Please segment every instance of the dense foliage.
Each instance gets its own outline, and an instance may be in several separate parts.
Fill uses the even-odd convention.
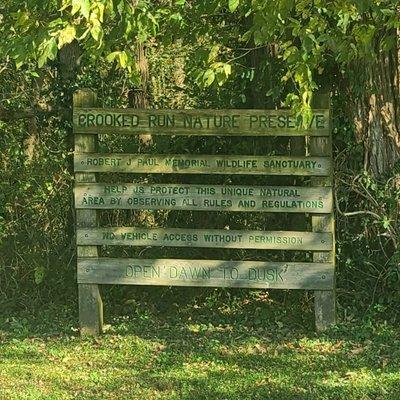
[[[397,51],[397,31],[400,27],[400,17],[397,1],[358,0],[354,1],[346,0],[334,2],[281,0],[274,2],[274,6],[264,1],[217,0],[202,2],[180,0],[155,3],[147,1],[106,0],[62,0],[47,2],[19,0],[7,2],[2,14],[2,24],[0,29],[3,39],[0,51],[14,60],[17,68],[35,59],[39,69],[48,61],[56,59],[58,51],[75,40],[79,41],[86,56],[92,60],[101,58],[111,62],[115,61],[120,68],[126,68],[131,76],[135,76],[136,66],[134,52],[135,42],[148,43],[155,39],[165,43],[176,40],[192,44],[190,61],[205,61],[203,50],[207,49],[208,70],[202,72],[201,83],[207,87],[215,81],[221,86],[231,74],[232,66],[239,67],[241,56],[236,58],[232,40],[238,40],[248,52],[254,46],[273,46],[276,57],[282,59],[283,72],[282,82],[293,81],[299,94],[290,93],[290,100],[300,99],[303,106],[310,106],[313,91],[318,89],[318,77],[327,72],[353,79],[354,72],[346,67],[357,65],[363,69],[356,72],[361,75],[368,72],[368,65],[373,65],[382,52]]]

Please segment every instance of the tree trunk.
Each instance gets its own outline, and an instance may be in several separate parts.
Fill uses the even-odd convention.
[[[129,106],[133,108],[144,109],[149,108],[148,94],[147,89],[148,85],[149,73],[148,64],[146,54],[146,50],[143,44],[139,43],[138,42],[136,50],[137,63],[140,73],[140,84],[138,87],[134,87],[129,91],[128,96]],[[138,224],[149,226],[154,226],[155,222],[154,215],[145,210],[132,210],[132,224]],[[139,134],[139,140],[144,147],[148,147],[152,145],[152,136],[149,134]]]
[[[399,49],[386,52],[380,52],[378,58],[374,64],[367,69],[363,95],[356,96],[355,107],[355,121],[357,140],[364,144],[364,167],[375,177],[381,177],[391,173],[400,160],[400,76]]]
[[[148,63],[147,61],[145,48],[143,44],[138,43],[136,53],[137,61],[137,65],[139,69],[140,73],[140,84],[138,87],[134,87],[130,90],[128,95],[129,99],[129,106],[133,108],[145,109],[149,107],[147,88],[149,76]],[[151,135],[147,134],[139,134],[139,140],[146,146],[152,145],[152,139]]]

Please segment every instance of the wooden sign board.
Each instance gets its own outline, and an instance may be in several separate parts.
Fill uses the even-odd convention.
[[[323,213],[330,212],[332,208],[332,197],[331,188],[325,187],[310,188],[302,187],[275,187],[219,185],[201,185],[151,184],[127,184],[121,185],[99,184],[84,184],[75,186],[75,202],[76,208],[97,209],[145,209],[186,210],[230,211],[275,212],[304,212]]]
[[[251,136],[329,136],[329,110],[315,110],[310,125],[307,129],[302,128],[302,121],[289,110],[205,110],[153,110],[131,109],[78,108],[74,109],[73,120],[74,133],[91,133],[147,134],[168,135],[213,135],[222,136],[226,135]]]
[[[332,263],[293,263],[253,261],[199,260],[163,259],[152,260],[121,258],[116,259],[108,258],[88,258],[86,259],[78,259],[78,283],[154,285],[220,287],[235,287],[289,289],[328,290],[333,288],[334,269]]]
[[[256,230],[252,231],[238,230],[198,229],[163,228],[162,229],[152,228],[120,227],[110,227],[106,228],[77,229],[77,245],[142,246],[197,247],[220,248],[233,248],[287,250],[310,250],[327,251],[332,250],[332,233],[321,233],[289,231],[264,231]]]
[[[101,331],[103,311],[99,284],[119,284],[249,288],[266,289],[298,289],[315,290],[316,328],[323,330],[335,321],[334,268],[334,231],[333,227],[331,139],[329,102],[325,100],[314,109],[311,123],[305,128],[301,120],[288,110],[157,110],[96,108],[95,93],[85,90],[74,94],[73,128],[76,135],[74,161],[76,180],[74,195],[77,214],[77,250],[80,316],[82,332],[95,334]],[[304,157],[289,155],[270,156],[258,155],[158,154],[97,153],[97,134],[219,136],[269,136],[308,137]],[[178,210],[240,212],[304,213],[311,215],[313,232],[253,230],[232,230],[210,225],[207,229],[187,228],[144,228],[124,226],[98,227],[97,213],[98,209]],[[228,249],[240,249],[313,251],[313,262],[281,262],[252,260],[143,259],[98,257],[101,251],[99,246],[129,246]],[[157,183],[96,183],[96,172],[107,173],[162,174],[221,174],[309,176],[306,187],[302,179],[294,181],[304,186],[270,186]]]
[[[263,156],[197,155],[160,155],[138,154],[123,154],[119,153],[107,154],[101,153],[87,154],[75,154],[74,161],[75,171],[88,172],[109,172],[142,173],[216,174],[285,175],[328,176],[331,172],[331,160],[327,157],[305,157]]]

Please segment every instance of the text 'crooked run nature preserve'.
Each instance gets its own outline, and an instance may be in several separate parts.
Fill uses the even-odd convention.
[[[103,109],[77,109],[74,115],[74,127],[76,132],[87,132],[91,131],[105,132],[110,131],[117,132],[134,133],[141,129],[145,132],[151,132],[163,134],[176,133],[201,132],[201,134],[229,133],[236,134],[251,134],[256,132],[268,134],[278,130],[294,131],[303,129],[303,122],[301,117],[297,117],[287,110],[156,110],[158,111],[127,109],[115,111]],[[328,133],[329,113],[325,110],[316,110],[306,127],[310,133],[319,131]]]

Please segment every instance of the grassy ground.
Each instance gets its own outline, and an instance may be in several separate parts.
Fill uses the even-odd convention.
[[[75,307],[52,306],[33,313],[21,313],[0,317],[0,399],[197,399],[281,399],[400,399],[400,331],[381,320],[378,324],[367,318],[362,321],[348,321],[328,333],[319,336],[313,333],[310,303],[292,307],[256,293],[251,297],[226,298],[213,301],[191,301],[179,304],[167,299],[153,303],[130,301],[115,314],[105,315],[111,325],[102,337],[81,340],[78,336]]]

